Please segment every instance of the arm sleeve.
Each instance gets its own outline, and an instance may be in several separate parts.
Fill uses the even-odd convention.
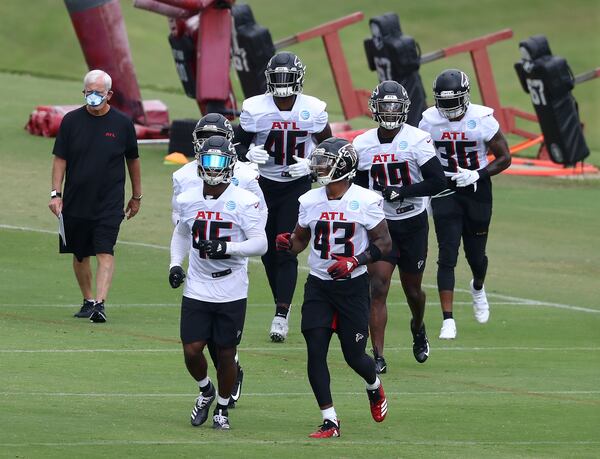
[[[369,171],[367,170],[358,170],[356,174],[354,179],[354,183],[364,188],[368,189],[369,187]]]
[[[170,268],[174,266],[181,266],[186,256],[189,252],[190,243],[189,240],[189,234],[186,227],[183,223],[179,222],[174,228],[170,246]]]
[[[226,254],[230,255],[247,257],[263,255],[266,251],[268,247],[268,243],[264,227],[264,221],[258,200],[249,205],[242,216],[244,223],[242,228],[247,239],[241,242],[227,242]]]
[[[177,203],[177,198],[181,191],[181,187],[178,181],[173,174],[173,184],[172,207],[172,220],[174,227],[179,220],[179,211]]]
[[[125,151],[125,157],[128,159],[134,159],[139,158],[138,146],[137,141],[137,137],[134,125],[131,121],[128,120],[127,133],[128,131],[127,139],[127,143]]]
[[[425,163],[419,166],[423,177],[423,181],[401,188],[402,192],[402,197],[406,198],[409,197],[432,196],[442,191],[446,188],[446,178],[441,164],[438,158],[434,156]]]
[[[248,239],[242,242],[227,242],[226,254],[230,255],[246,257],[263,255],[267,251],[268,243],[264,229],[261,225],[257,225],[245,232]]]
[[[234,140],[233,140],[237,155],[241,160],[245,161],[248,150],[250,145],[253,141],[256,133],[247,131],[240,124],[235,128],[234,133]]]

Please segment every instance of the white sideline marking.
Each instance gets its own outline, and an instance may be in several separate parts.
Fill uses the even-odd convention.
[[[508,389],[504,390],[472,391],[439,391],[417,392],[406,392],[402,391],[394,392],[385,391],[387,396],[422,396],[473,395],[507,395],[511,396],[520,395],[595,395],[600,394],[600,390],[571,390],[539,391],[524,391],[516,394],[513,390]],[[103,398],[191,398],[195,397],[194,393],[84,393],[58,392],[15,392],[8,391],[4,392],[0,392],[0,396],[55,397],[80,397]],[[311,392],[286,392],[248,393],[244,392],[243,397],[269,397],[273,396],[278,397],[312,397],[315,395]],[[365,392],[332,392],[332,396],[363,396]]]
[[[600,309],[595,309],[557,303],[540,301],[489,292],[487,292],[487,297],[495,297],[504,300],[521,303],[525,306],[541,306],[591,313],[600,313]],[[0,229],[18,230],[25,231],[57,235],[56,231],[47,230],[36,228],[3,224],[0,224]],[[118,240],[119,244],[157,249],[162,250],[171,250],[166,246],[138,242],[134,242]],[[470,290],[465,289],[455,288],[456,292],[466,293],[470,294]],[[436,289],[437,286],[430,284],[422,284],[427,288]],[[298,268],[303,271],[309,271],[305,265]],[[254,263],[261,263],[260,261],[250,258],[249,260]],[[397,284],[400,282],[396,279],[392,279],[392,283]]]
[[[45,349],[0,349],[0,353],[9,354],[13,353],[17,354],[60,353],[168,353],[181,352],[181,348],[128,349]],[[600,351],[600,347],[526,347],[512,346],[510,347],[445,347],[435,348],[436,352],[454,351],[461,352],[502,351],[512,351],[535,352],[543,351],[556,352],[579,352]],[[242,352],[272,352],[305,351],[306,347],[289,347],[275,344],[271,347],[239,347],[238,350]],[[391,352],[412,350],[412,347],[386,347],[385,350]]]
[[[0,443],[0,447],[72,447],[95,446],[123,446],[138,445],[142,446],[157,445],[173,446],[180,445],[300,445],[315,445],[320,444],[318,440],[309,440],[302,438],[287,440],[232,439],[219,436],[220,438],[212,440],[96,440],[77,442],[34,442],[12,443]],[[350,440],[345,439],[327,442],[328,447],[343,447],[349,445],[362,445],[367,446],[371,445],[424,446],[523,446],[563,445],[580,446],[599,445],[600,441],[556,441],[552,440],[526,441],[484,441],[472,440],[456,441],[436,440],[406,441],[389,439],[383,440]]]

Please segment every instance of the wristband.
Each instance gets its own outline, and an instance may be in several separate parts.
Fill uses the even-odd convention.
[[[52,190],[50,194],[51,199],[52,198],[57,198],[55,197],[62,198],[62,193],[57,191],[58,190]]]
[[[143,196],[143,194],[140,194],[140,195],[136,197],[137,196],[132,196],[133,201],[134,200],[141,201],[141,200]]]

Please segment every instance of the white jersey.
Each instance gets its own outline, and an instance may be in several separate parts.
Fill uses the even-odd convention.
[[[202,187],[204,182],[198,175],[196,161],[191,161],[173,173],[172,177],[173,183],[172,212],[172,219],[174,226],[179,219],[179,211],[177,207],[177,197],[183,192],[189,189],[197,187]],[[237,161],[234,167],[234,172],[231,184],[238,187],[249,191],[256,195],[260,201],[260,208],[263,213],[266,223],[267,212],[267,208],[262,190],[259,185],[257,171],[250,165]]]
[[[423,181],[423,178],[420,167],[435,156],[435,151],[429,134],[405,123],[400,131],[394,138],[391,143],[380,143],[377,133],[377,128],[371,129],[355,138],[353,143],[359,159],[358,170],[369,171],[369,188],[381,194],[381,185],[390,186],[406,186]],[[385,202],[383,207],[386,219],[393,220],[405,219],[419,214],[427,208],[430,197],[407,197],[401,202]]]
[[[218,199],[206,199],[203,194],[203,183],[180,194],[177,199],[177,204],[180,211],[180,219],[175,229],[178,233],[190,238],[189,263],[183,296],[209,302],[226,302],[246,298],[248,289],[247,257],[227,255],[222,259],[209,259],[198,249],[198,241],[218,239],[235,242],[242,242],[248,239],[247,232],[259,226],[264,234],[264,226],[258,198],[248,191],[229,185]],[[229,269],[231,274],[225,274]]]
[[[485,106],[470,103],[464,117],[459,121],[451,121],[441,116],[435,107],[431,107],[425,111],[419,124],[419,128],[429,132],[434,142],[436,152],[444,169],[445,175],[450,176],[458,172],[457,165],[464,169],[477,170],[484,168],[489,162],[487,156],[487,144],[499,130],[499,124],[493,115],[493,109]]]
[[[326,127],[328,120],[328,115],[326,111],[326,103],[314,97],[302,94],[297,95],[292,111],[280,111],[273,100],[273,95],[265,94],[248,98],[243,103],[240,124],[244,131],[256,134],[253,141],[255,145],[264,145],[264,149],[268,151],[270,156],[265,165],[259,165],[260,175],[268,179],[280,182],[298,180],[288,174],[289,165],[295,163],[293,156],[309,158],[315,146],[312,135],[321,132]]]
[[[326,188],[322,187],[311,190],[299,197],[299,210],[298,225],[311,230],[310,251],[308,259],[310,274],[324,280],[333,280],[326,270],[336,262],[330,255],[355,256],[365,251],[370,246],[367,231],[372,229],[380,223],[385,218],[382,208],[382,197],[353,183],[340,200],[328,200],[326,193]],[[360,265],[351,274],[352,279],[366,272],[366,266]]]

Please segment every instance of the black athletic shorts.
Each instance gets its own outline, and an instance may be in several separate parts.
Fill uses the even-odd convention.
[[[266,227],[266,232],[270,242],[280,233],[293,231],[298,218],[299,205],[298,198],[311,189],[311,182],[309,176],[288,182],[278,182],[262,177],[259,178],[259,184],[263,192],[268,210],[268,219]]]
[[[66,215],[63,215],[67,246],[64,245],[59,235],[59,253],[73,253],[80,263],[84,258],[101,253],[113,255],[120,227],[123,217],[119,216],[108,217],[100,220],[94,220],[82,219]]]
[[[406,219],[398,220],[387,220],[388,227],[392,241],[392,250],[389,255],[382,258],[382,260],[398,266],[401,272],[413,273],[418,274],[424,271],[426,262],[428,247],[428,233],[429,227],[427,211],[424,211],[417,215]]]
[[[182,299],[180,325],[180,337],[183,344],[187,344],[199,341],[212,341],[219,347],[228,348],[237,346],[241,340],[245,319],[247,299],[243,299],[222,303],[207,302],[190,298],[184,296]]]
[[[304,300],[302,308],[301,330],[304,331],[316,328],[330,328],[337,332],[340,337],[352,335],[353,339],[368,338],[368,329],[370,309],[370,301],[369,278],[367,273],[355,278],[341,281],[323,280],[309,274],[304,290]]]
[[[442,227],[444,224],[444,220],[462,220],[463,224],[463,233],[479,236],[487,235],[492,215],[492,185],[491,180],[488,176],[486,179],[480,179],[477,183],[477,188],[474,193],[472,186],[461,189],[455,193],[447,196],[432,199],[432,204],[433,216],[437,226]]]

